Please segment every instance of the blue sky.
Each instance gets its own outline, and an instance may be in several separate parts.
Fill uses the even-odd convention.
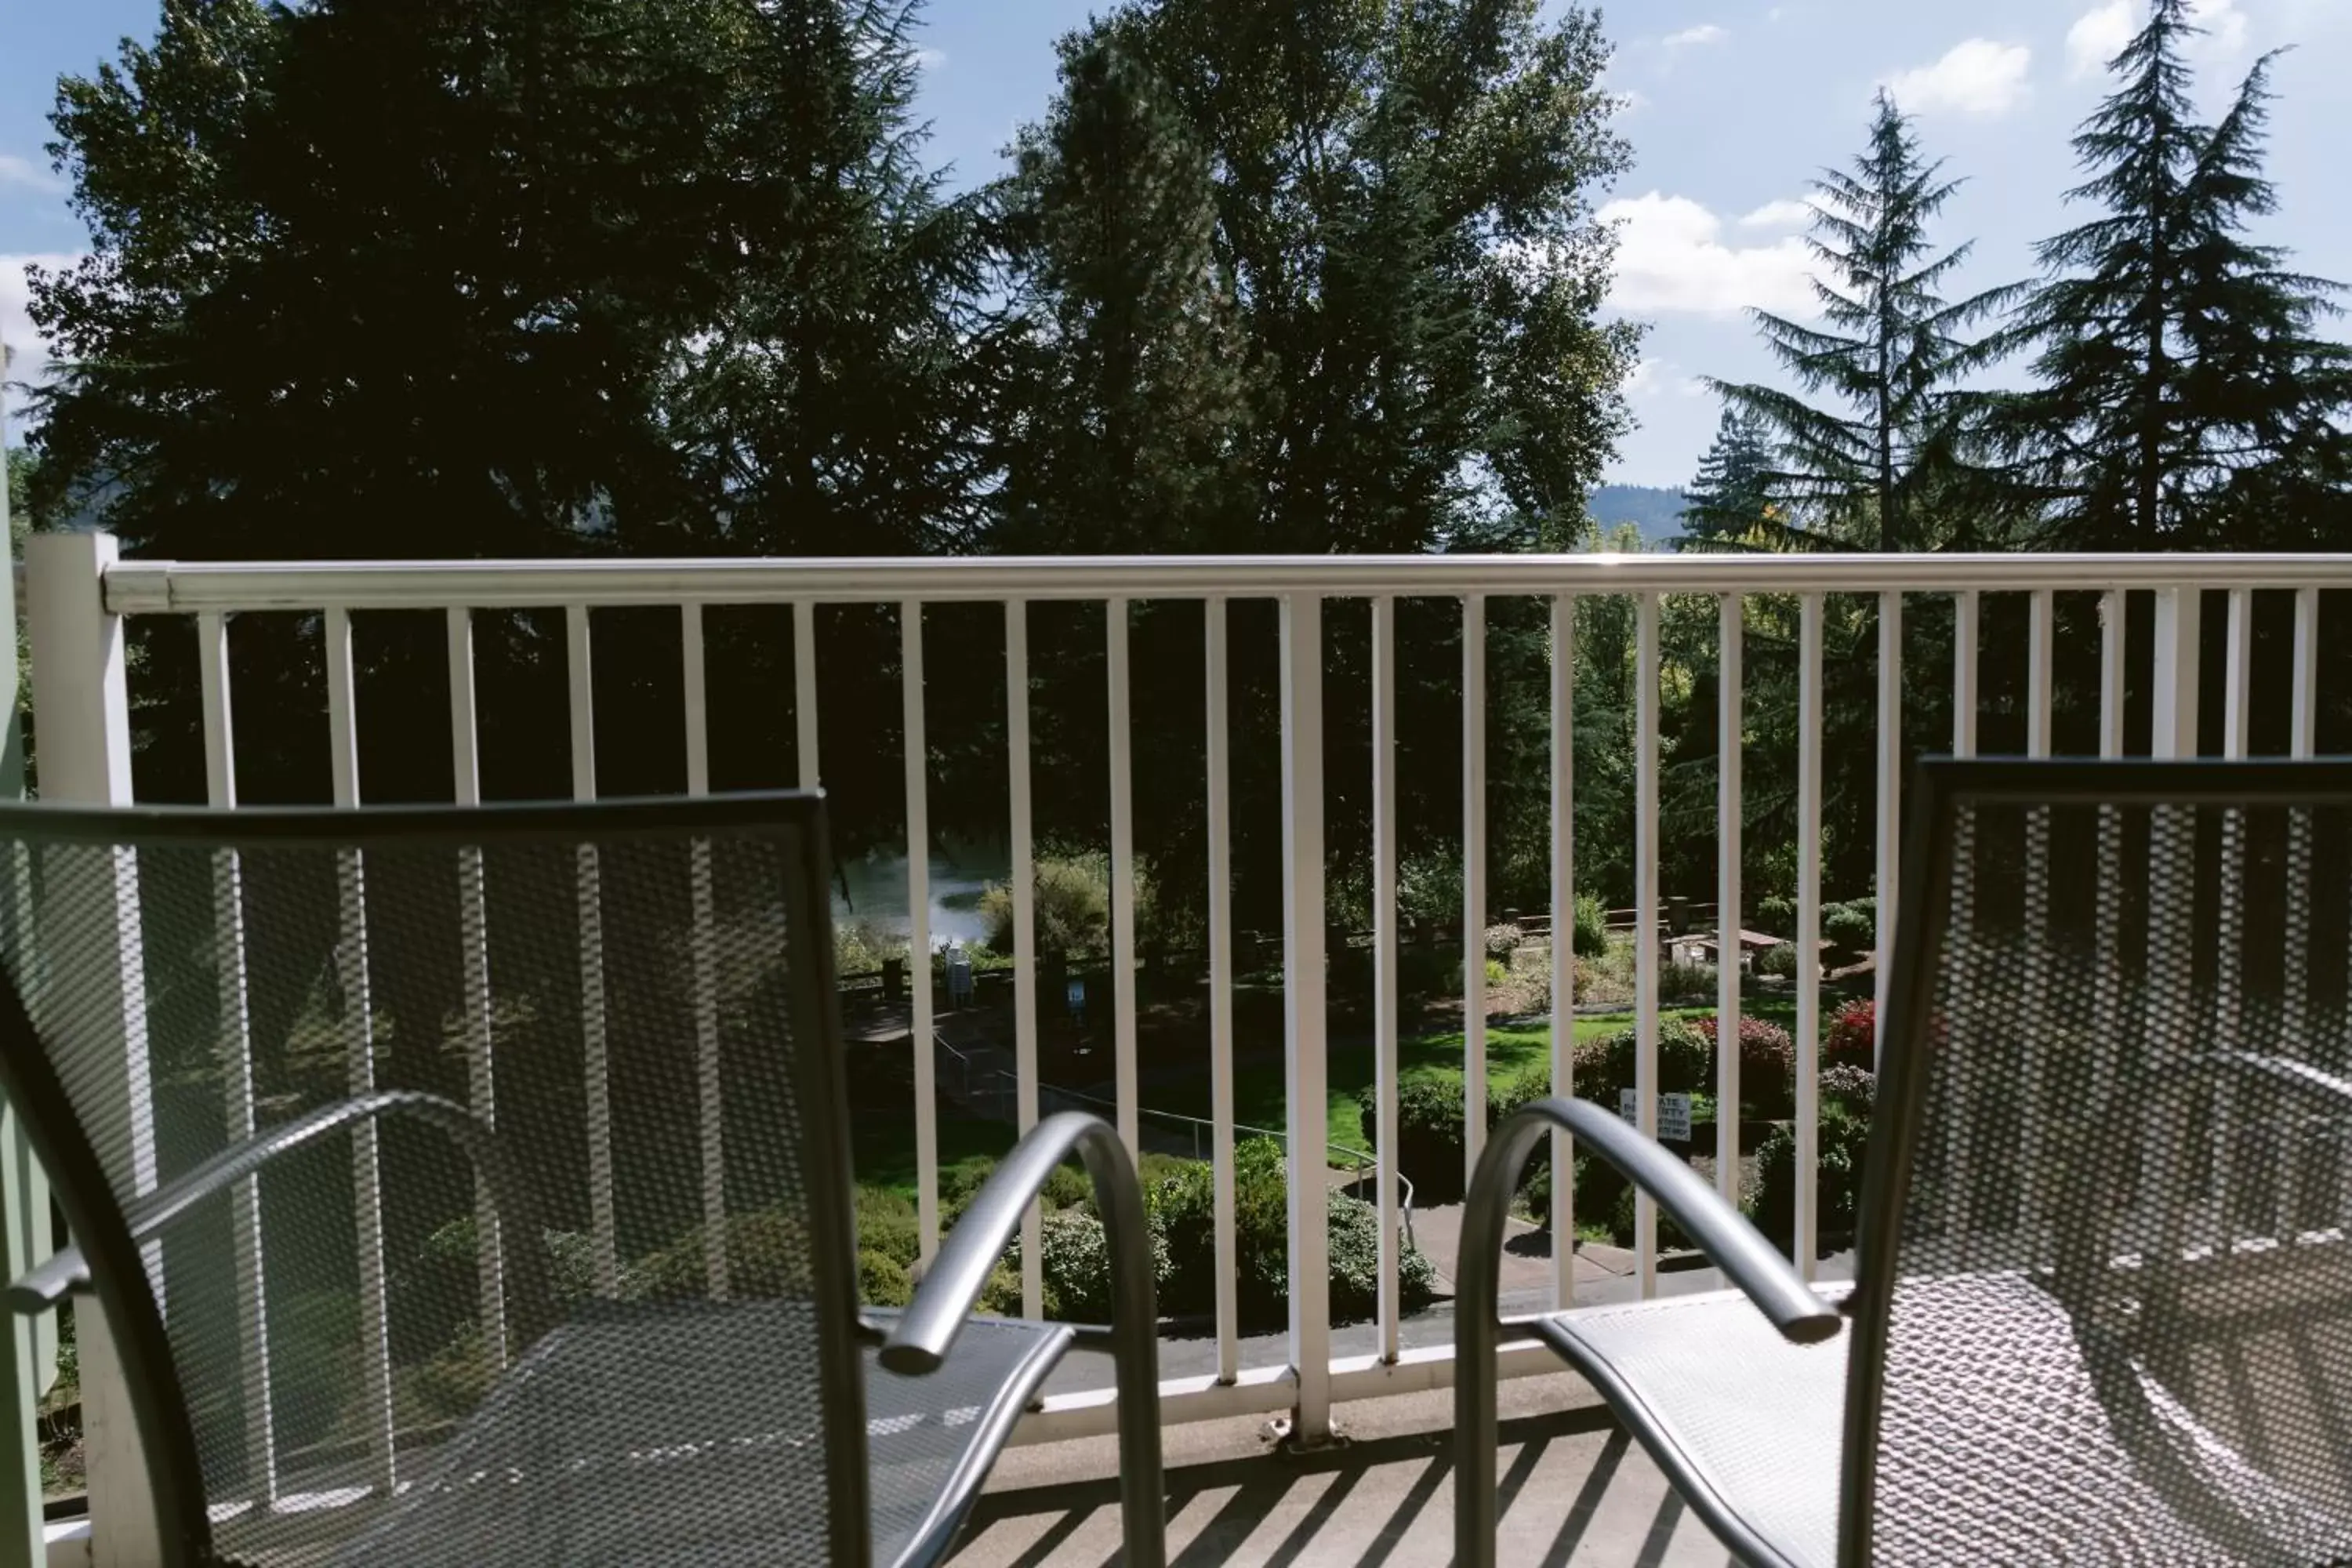
[[[1622,232],[1612,309],[1652,324],[1630,396],[1642,426],[1627,438],[1609,477],[1629,483],[1681,484],[1713,431],[1717,409],[1696,378],[1770,379],[1774,373],[1742,311],[1808,310],[1800,202],[1819,166],[1849,159],[1863,141],[1872,91],[1885,82],[1917,118],[1925,147],[1969,181],[1947,210],[1943,237],[1978,241],[1956,292],[2027,276],[2032,242],[2069,222],[2060,195],[2074,178],[2067,135],[2103,89],[2098,63],[2137,25],[2144,0],[1648,0],[1603,12],[1617,54],[1608,81],[1628,102],[1620,122],[1637,157],[1601,209]],[[2303,269],[2352,281],[2352,207],[2340,200],[2352,128],[2352,0],[2202,0],[2201,88],[2216,103],[2262,50],[2296,44],[2278,68],[2272,165],[2282,205],[2261,237],[2292,247]],[[125,34],[151,34],[158,0],[0,0],[0,333],[26,354],[22,267],[26,258],[67,258],[87,243],[40,152],[57,75],[89,69]],[[992,174],[1017,124],[1037,113],[1053,88],[1053,38],[1086,19],[1086,0],[934,0],[920,36],[926,61],[923,109],[934,124],[933,153],[968,184]]]

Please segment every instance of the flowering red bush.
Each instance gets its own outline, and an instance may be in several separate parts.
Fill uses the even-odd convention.
[[[1784,1101],[1789,1093],[1794,1060],[1794,1043],[1788,1030],[1766,1019],[1744,1016],[1738,1021],[1742,1099],[1752,1104],[1768,1108]],[[1710,1017],[1699,1020],[1697,1026],[1712,1047],[1717,1040],[1717,1019]]]
[[[1869,1069],[1874,1066],[1875,1047],[1874,1003],[1869,998],[1855,998],[1840,1006],[1831,1019],[1823,1044],[1824,1066],[1846,1065]]]

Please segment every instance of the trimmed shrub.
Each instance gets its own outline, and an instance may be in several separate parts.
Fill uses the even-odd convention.
[[[1108,879],[1105,863],[1098,858],[1044,858],[1034,863],[1032,908],[1036,952],[1044,957],[1100,952],[1108,948],[1109,933]],[[979,910],[988,923],[987,945],[993,952],[1014,955],[1013,900],[1009,886],[991,882],[979,899]],[[1139,910],[1143,900],[1139,888]]]
[[[1524,941],[1524,931],[1517,922],[1505,921],[1487,926],[1483,934],[1483,943],[1486,953],[1491,959],[1507,961]]]
[[[1023,1308],[1020,1274],[1017,1265],[1000,1262],[991,1274],[982,1292],[977,1307],[979,1312],[1009,1317],[1021,1315]]]
[[[1866,1120],[1874,1105],[1874,1074],[1868,1069],[1844,1063],[1833,1063],[1821,1072],[1818,1082],[1822,1096],[1843,1105],[1850,1113]]]
[[[1397,1169],[1415,1185],[1417,1201],[1424,1205],[1454,1201],[1462,1194],[1465,1162],[1463,1128],[1464,1082],[1458,1073],[1442,1071],[1405,1079],[1399,1085]],[[1368,1085],[1358,1091],[1362,1124],[1374,1153],[1386,1157],[1377,1147],[1377,1085]]]
[[[1630,1027],[1577,1043],[1574,1050],[1576,1091],[1579,1096],[1615,1107],[1619,1089],[1635,1087],[1638,1037],[1636,1029]],[[1694,1092],[1712,1088],[1714,1039],[1693,1022],[1683,1018],[1660,1019],[1658,1047],[1659,1092]]]
[[[1870,900],[1827,905],[1822,911],[1822,935],[1839,946],[1855,953],[1868,952],[1874,946],[1876,932],[1874,908]]]
[[[1792,938],[1795,931],[1797,910],[1794,900],[1775,895],[1762,898],[1757,902],[1753,917],[1757,923],[1754,929],[1783,938]]]
[[[1760,975],[1793,979],[1799,972],[1799,954],[1793,942],[1783,942],[1759,952],[1754,962],[1754,971]]]
[[[1637,1194],[1630,1184],[1621,1185],[1609,1214],[1609,1223],[1612,1237],[1619,1247],[1633,1247],[1637,1244],[1636,1214]],[[1686,1249],[1692,1246],[1689,1238],[1671,1215],[1661,1205],[1656,1214],[1657,1245],[1661,1250]]]
[[[1794,1041],[1788,1030],[1767,1019],[1743,1015],[1738,1023],[1742,1100],[1770,1113],[1784,1110],[1790,1103],[1794,1058]],[[1698,1021],[1697,1026],[1712,1044],[1717,1037],[1717,1019],[1710,1017]]]
[[[1330,1310],[1335,1320],[1369,1318],[1377,1312],[1378,1296],[1379,1215],[1376,1205],[1336,1192],[1329,1196],[1327,1226]],[[1427,1303],[1434,1292],[1434,1269],[1429,1259],[1415,1247],[1407,1247],[1399,1258],[1399,1294],[1401,1310],[1413,1310]]]
[[[902,1268],[911,1268],[919,1253],[919,1218],[915,1204],[898,1193],[887,1188],[861,1186],[856,1190],[856,1241],[861,1252],[870,1252],[897,1263]],[[942,1173],[942,1197],[946,1196],[946,1173]]]
[[[1867,1152],[1868,1121],[1826,1107],[1818,1123],[1817,1234],[1852,1233]],[[1793,1127],[1777,1126],[1758,1149],[1758,1185],[1745,1206],[1759,1229],[1784,1248],[1792,1243],[1794,1232],[1795,1139]]]
[[[1287,1191],[1281,1146],[1272,1139],[1251,1139],[1237,1144],[1235,1153],[1237,1306],[1243,1322],[1262,1326],[1283,1321],[1287,1309]],[[1205,1315],[1213,1310],[1216,1275],[1213,1216],[1213,1172],[1206,1163],[1190,1162],[1157,1184],[1149,1194],[1156,1230],[1164,1237],[1169,1264],[1162,1296],[1162,1310],[1176,1315]],[[1376,1309],[1378,1215],[1376,1206],[1336,1193],[1330,1195],[1328,1226],[1332,1311],[1341,1318],[1368,1315]],[[1434,1268],[1417,1249],[1408,1248],[1400,1260],[1400,1300],[1408,1311],[1425,1304],[1434,1291]]]
[[[1111,1321],[1110,1258],[1105,1227],[1097,1216],[1073,1208],[1047,1212],[1041,1226],[1040,1250],[1046,1316],[1051,1320],[1099,1324]],[[1156,1290],[1166,1289],[1171,1271],[1168,1246],[1155,1226],[1149,1237]],[[1019,1243],[1008,1250],[1017,1296]]]
[[[1670,963],[1662,966],[1659,978],[1659,994],[1662,1000],[1667,1002],[1703,1002],[1714,1000],[1717,989],[1717,971],[1714,966],[1702,963]]]
[[[877,1307],[904,1307],[912,1300],[912,1281],[908,1268],[891,1258],[872,1250],[861,1250],[858,1256],[860,1299],[866,1305]]]
[[[1874,1005],[1871,998],[1853,998],[1839,1006],[1829,1023],[1823,1040],[1824,1066],[1848,1065],[1868,1071],[1874,1067],[1875,1049]]]
[[[1572,952],[1577,956],[1596,957],[1607,952],[1609,942],[1605,908],[1597,895],[1587,893],[1579,896],[1575,901]]]
[[[1048,1211],[1064,1208],[1076,1209],[1091,1209],[1093,1192],[1091,1181],[1081,1165],[1066,1163],[1056,1167],[1049,1175],[1043,1188],[1043,1200]]]

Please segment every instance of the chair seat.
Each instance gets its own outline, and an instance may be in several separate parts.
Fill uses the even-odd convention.
[[[1717,1537],[1748,1561],[1793,1568],[1830,1568],[1836,1556],[1848,1334],[1807,1347],[1782,1340],[1744,1294],[1724,1291],[1561,1312],[1535,1322],[1536,1332],[1588,1378]]]
[[[1898,1402],[1907,1410],[1945,1409],[1948,1427],[1937,1443],[1902,1446],[1917,1462],[1882,1462],[1873,1560],[1890,1563],[1973,1563],[2038,1540],[2069,1540],[2074,1561],[2221,1565],[2252,1561],[2319,1563],[2352,1559],[2352,1529],[2239,1456],[2123,1351],[2084,1336],[2056,1298],[2021,1272],[1903,1280],[1896,1307],[1910,1344],[1965,1347],[1968,1365],[1891,1363],[1889,1389],[1909,1379],[1920,1385]],[[1588,1377],[1717,1536],[1748,1561],[1790,1568],[1826,1568],[1836,1561],[1849,1333],[1811,1347],[1785,1342],[1741,1293],[1727,1291],[1560,1313],[1536,1322],[1536,1332]],[[2114,1370],[2097,1378],[2085,1348]],[[1989,1398],[1988,1377],[2006,1384]]]
[[[793,1386],[814,1380],[812,1310],[804,1302],[766,1301],[598,1308],[541,1339],[451,1439],[412,1462],[415,1474],[331,1560],[352,1568],[476,1568],[479,1564],[710,1564],[820,1562],[825,1503],[824,1435],[799,1415],[816,1406],[814,1394]],[[877,1568],[914,1568],[943,1559],[1003,1436],[1072,1341],[1066,1326],[980,1318],[966,1323],[945,1366],[925,1377],[883,1372],[872,1348],[864,1355],[873,1561]],[[315,1505],[295,1519],[273,1513],[219,1521],[216,1542],[228,1558],[271,1559],[293,1538],[341,1534]],[[346,1505],[352,1527],[373,1505],[356,1497]]]

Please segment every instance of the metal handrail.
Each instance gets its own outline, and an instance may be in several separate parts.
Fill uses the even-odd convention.
[[[1629,554],[1093,557],[782,558],[446,562],[220,563],[119,559],[103,568],[103,605],[114,615],[210,611],[625,605],[645,604],[1164,598],[1308,595],[1333,596],[1668,593],[1726,594],[1918,592],[2352,586],[2352,554]]]

